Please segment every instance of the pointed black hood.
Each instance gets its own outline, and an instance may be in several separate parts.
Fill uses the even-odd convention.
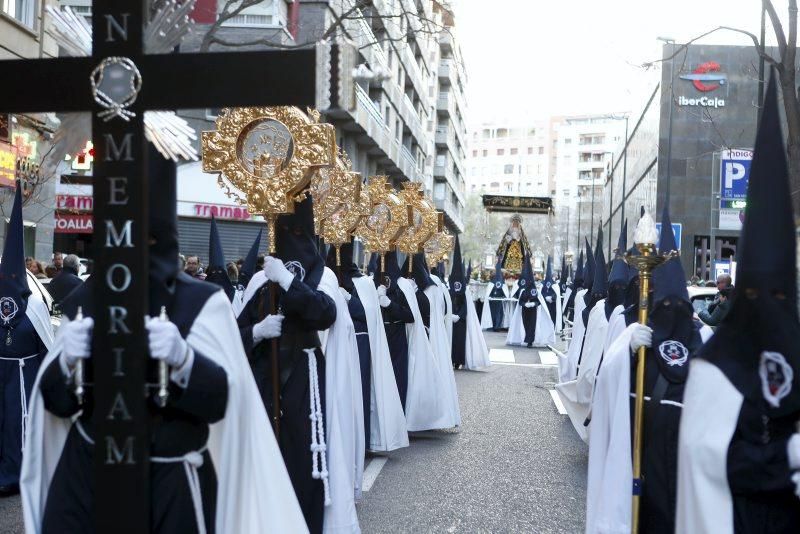
[[[259,232],[243,262],[239,272],[238,283],[242,288],[246,288],[247,285],[252,277],[255,273],[258,256],[263,229],[260,229]]]
[[[162,306],[168,305],[174,293],[175,281],[180,271],[178,260],[179,250],[177,219],[177,194],[176,165],[173,161],[165,159],[151,143],[146,143],[148,154],[148,194],[149,202],[148,211],[150,244],[149,249],[149,312],[151,316],[157,316]]]
[[[602,245],[603,235],[602,226],[598,231],[597,245],[595,251],[593,280],[591,292],[595,301],[596,302],[606,297],[608,289],[608,277],[606,267],[605,256]]]
[[[545,276],[542,282],[542,294],[544,297],[551,296],[555,297],[555,291],[553,287],[553,278],[552,261],[552,257],[548,256],[546,265]]]
[[[412,271],[413,278],[417,286],[418,290],[423,291],[428,287],[434,283],[430,276],[428,267],[425,261],[424,253],[418,253],[413,255],[412,262]]]
[[[449,282],[451,295],[456,296],[456,295],[460,296],[465,295],[466,281],[462,260],[460,242],[459,238],[456,234],[453,256],[453,266],[450,273]]]
[[[608,318],[615,307],[624,304],[625,300],[625,294],[628,283],[628,266],[623,257],[627,249],[627,220],[625,220],[621,229],[609,277],[609,281],[608,294],[606,302],[606,310]]]
[[[206,281],[217,285],[221,287],[231,301],[233,300],[235,289],[227,273],[226,262],[215,218],[212,216],[210,231],[209,246],[209,259],[206,274]]]
[[[652,274],[653,286],[653,292],[652,303],[654,307],[667,298],[683,300],[688,303],[689,299],[684,272],[679,257],[675,257],[654,269]],[[665,205],[662,215],[659,253],[663,255],[673,251],[677,251],[677,246],[669,214],[669,207]]]
[[[2,257],[0,261],[0,324],[15,327],[25,316],[28,297],[31,293],[28,285],[24,254],[24,239],[23,228],[21,184],[17,183],[13,206],[6,233]]]
[[[376,252],[372,252],[366,270],[368,275],[372,275],[377,277],[379,268],[379,254]]]
[[[590,295],[594,279],[595,261],[595,256],[591,246],[588,241],[588,238],[585,238],[586,262],[585,260],[583,275],[583,286],[587,291],[587,298]]]
[[[584,282],[584,253],[581,249],[579,256],[574,278],[573,283],[576,291],[583,288]]]
[[[386,274],[383,281],[384,285],[386,285],[390,293],[396,289],[399,278],[403,276],[399,267],[398,262],[397,252],[393,250],[386,254],[385,261]]]
[[[767,90],[752,161],[742,235],[739,246],[736,277],[737,295],[728,314],[713,336],[701,351],[701,356],[715,364],[747,399],[772,417],[781,417],[800,411],[800,325],[798,321],[795,261],[796,239],[788,168],[778,105],[776,74],[773,70]]]
[[[340,262],[338,266],[336,260],[336,247],[332,245],[329,247],[326,258],[326,266],[334,272],[339,274],[339,280],[341,287],[352,293],[353,286],[352,279],[361,277],[362,274],[353,260],[353,243],[351,238],[351,242],[340,245],[339,250],[339,258]]]
[[[318,250],[318,244],[314,233],[313,216],[313,202],[310,194],[300,202],[295,204],[295,213],[280,215],[276,222],[276,251],[275,256],[283,261],[289,269],[305,283],[313,288],[317,287],[324,271],[325,263]]]
[[[527,253],[523,259],[523,265],[518,282],[519,288],[519,298],[532,295],[535,296],[537,293],[535,279],[530,257]],[[525,291],[529,291],[526,296]]]

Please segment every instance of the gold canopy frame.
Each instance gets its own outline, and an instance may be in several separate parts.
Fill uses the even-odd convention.
[[[385,253],[389,252],[403,233],[405,229],[411,226],[413,221],[413,210],[411,206],[404,203],[394,190],[386,176],[372,176],[366,190],[371,206],[371,213],[359,223],[355,232],[361,239],[366,250],[381,254],[381,271],[385,270],[383,263]]]
[[[396,241],[396,246],[399,251],[411,255],[424,252],[424,244],[438,231],[440,219],[436,210],[430,202],[425,198],[420,184],[412,182],[404,182],[402,190],[398,193],[401,199],[412,211],[412,225],[406,229]]]

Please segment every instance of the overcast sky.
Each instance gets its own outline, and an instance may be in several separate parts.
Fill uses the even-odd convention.
[[[667,37],[683,42],[718,26],[730,26],[744,29],[759,34],[761,0],[501,0],[457,0],[456,10],[458,39],[461,43],[469,78],[470,123],[503,116],[510,117],[526,114],[536,117],[546,117],[550,115],[639,110],[644,104],[642,87],[651,85],[652,75],[648,76],[639,65],[659,57],[662,44],[656,38]],[[719,32],[699,42],[709,44],[752,44],[749,38],[730,32]],[[786,10],[786,0],[774,0],[782,16]],[[767,26],[768,43],[771,29]]]

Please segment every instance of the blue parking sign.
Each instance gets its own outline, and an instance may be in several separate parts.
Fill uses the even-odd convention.
[[[721,160],[720,185],[720,201],[741,200],[746,198],[749,177],[753,154],[753,150],[740,149],[722,150]]]

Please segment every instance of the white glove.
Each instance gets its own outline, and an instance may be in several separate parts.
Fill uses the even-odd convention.
[[[377,288],[377,293],[379,297],[385,297],[387,294],[387,288],[383,285],[379,285]]]
[[[91,350],[91,336],[93,328],[93,319],[88,316],[80,320],[75,320],[62,325],[59,330],[59,334],[63,340],[63,349],[59,358],[62,371],[68,376],[78,360],[89,359]]]
[[[545,299],[547,303],[552,303],[553,301],[553,297],[551,296],[546,296]]]
[[[631,351],[636,352],[641,347],[651,347],[652,343],[652,329],[646,325],[642,325],[638,323],[634,323],[630,344]]]
[[[800,470],[800,433],[794,433],[787,442],[787,452],[789,467],[793,470]]]
[[[460,316],[453,314],[452,313],[451,318],[452,322],[455,323],[459,321],[460,320]]]
[[[289,287],[294,279],[294,275],[287,269],[282,261],[276,258],[269,256],[265,258],[263,271],[268,279],[277,283],[286,291]]]
[[[533,308],[537,305],[533,302],[526,302],[525,304],[524,302],[524,307],[527,308]]]
[[[262,340],[275,338],[280,336],[282,331],[282,322],[284,319],[284,315],[269,315],[264,319],[253,326],[253,340],[255,344]]]
[[[391,303],[391,301],[387,296],[383,295],[382,295],[380,296],[379,297],[379,303],[382,308],[388,307]]]
[[[351,294],[345,289],[339,286],[339,290],[342,296],[345,300],[347,302],[349,302],[351,298]]]
[[[145,326],[148,331],[148,339],[150,356],[154,359],[164,361],[170,366],[174,368],[182,367],[185,362],[189,352],[188,345],[181,335],[176,325],[170,321],[164,321],[157,317],[148,317],[145,322]]]
[[[800,471],[797,471],[792,474],[791,480],[795,485],[795,493],[798,498],[800,498]]]

